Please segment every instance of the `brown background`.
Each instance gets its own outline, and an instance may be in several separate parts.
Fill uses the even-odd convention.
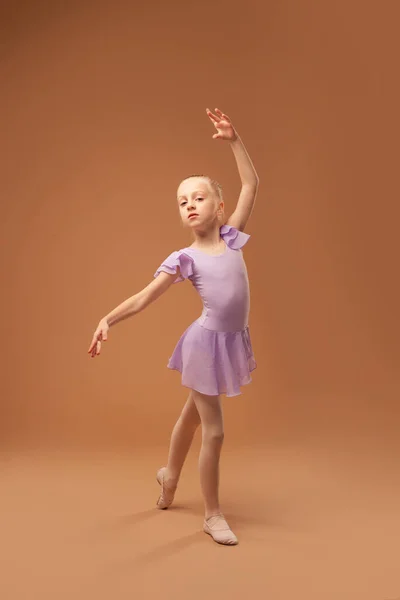
[[[225,457],[228,474],[230,453],[252,451],[267,465],[266,448],[322,456],[329,450],[352,482],[349,459],[369,457],[364,472],[372,487],[386,468],[392,489],[398,466],[399,393],[398,166],[399,156],[398,3],[301,1],[172,3],[84,2],[4,2],[1,14],[1,134],[2,345],[1,443],[8,467],[21,456],[53,457],[64,452],[130,452],[138,458],[160,451],[155,462],[164,461],[170,432],[187,395],[178,375],[165,366],[179,335],[201,312],[200,300],[188,282],[176,286],[143,313],[114,327],[100,357],[91,361],[86,352],[99,318],[150,282],[157,267],[169,253],[191,242],[180,224],[174,196],[180,179],[194,172],[204,172],[223,183],[227,213],[233,210],[241,185],[229,145],[212,140],[213,130],[204,109],[218,107],[232,117],[261,178],[255,210],[245,230],[253,236],[244,250],[251,284],[251,334],[258,367],[241,397],[224,399],[226,428]],[[7,487],[12,507],[17,496],[33,494],[24,466],[17,488]],[[384,588],[386,570],[370,598],[400,595],[400,583]],[[340,589],[340,598],[369,598],[365,589],[347,584]],[[289,598],[290,589],[278,578],[273,598]],[[312,597],[305,581],[297,597]],[[315,596],[329,598],[323,585]],[[8,592],[7,600],[25,596]],[[327,570],[324,581],[335,576]]]

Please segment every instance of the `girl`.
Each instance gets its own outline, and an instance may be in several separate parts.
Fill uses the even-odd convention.
[[[92,358],[100,354],[102,340],[107,341],[109,327],[130,316],[138,313],[155,300],[173,284],[189,279],[202,298],[203,308],[201,316],[189,326],[180,339],[168,363],[169,368],[180,371],[182,385],[191,388],[186,403],[172,433],[167,465],[159,469],[156,478],[162,489],[156,506],[160,509],[167,509],[173,501],[183,465],[198,425],[202,424],[202,444],[199,459],[200,480],[205,506],[203,530],[220,544],[233,545],[239,543],[222,514],[219,502],[219,460],[224,437],[223,418],[220,395],[233,396],[240,394],[240,386],[251,382],[251,371],[256,368],[248,326],[249,302],[249,287],[247,273],[241,249],[250,236],[243,231],[254,206],[259,180],[248,154],[229,117],[218,109],[213,113],[207,108],[206,113],[217,130],[212,139],[228,140],[234,154],[242,184],[236,208],[227,223],[223,225],[224,205],[220,183],[202,175],[192,175],[181,182],[177,191],[178,208],[183,224],[192,230],[194,241],[191,246],[172,252],[158,268],[151,283],[118,306],[99,322],[88,351]]]

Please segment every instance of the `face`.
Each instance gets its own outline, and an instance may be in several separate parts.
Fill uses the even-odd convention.
[[[212,189],[207,179],[203,178],[191,178],[183,181],[180,185],[177,192],[177,198],[180,215],[184,226],[192,228],[201,228],[209,226],[218,221],[219,209],[223,209],[223,203]]]

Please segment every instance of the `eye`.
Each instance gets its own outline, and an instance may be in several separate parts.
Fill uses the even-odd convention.
[[[195,199],[197,200],[203,200],[203,198],[202,197],[198,197],[198,198]]]
[[[185,202],[186,201],[181,202],[180,206],[182,206],[186,203]]]

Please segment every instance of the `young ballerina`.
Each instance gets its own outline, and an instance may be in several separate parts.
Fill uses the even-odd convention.
[[[177,192],[178,207],[183,224],[192,230],[194,238],[193,245],[171,253],[158,268],[151,283],[118,306],[99,322],[88,351],[92,358],[100,354],[101,343],[107,340],[109,327],[141,311],[155,300],[173,284],[189,279],[202,298],[203,308],[201,316],[188,327],[179,340],[168,363],[169,368],[180,371],[182,385],[190,389],[187,400],[172,432],[167,465],[159,469],[156,478],[162,489],[156,507],[166,509],[172,504],[183,466],[197,428],[201,423],[202,429],[202,442],[199,460],[200,481],[205,505],[204,531],[220,544],[235,545],[238,541],[221,512],[219,500],[219,464],[224,434],[221,394],[231,397],[240,394],[240,387],[251,382],[251,371],[257,367],[251,345],[248,323],[250,299],[247,272],[241,249],[250,236],[243,231],[253,209],[258,188],[258,177],[244,146],[229,117],[218,109],[213,113],[207,108],[206,113],[217,130],[212,139],[228,140],[233,151],[242,185],[236,208],[224,225],[224,204],[219,183],[204,175],[192,175],[181,182]]]

